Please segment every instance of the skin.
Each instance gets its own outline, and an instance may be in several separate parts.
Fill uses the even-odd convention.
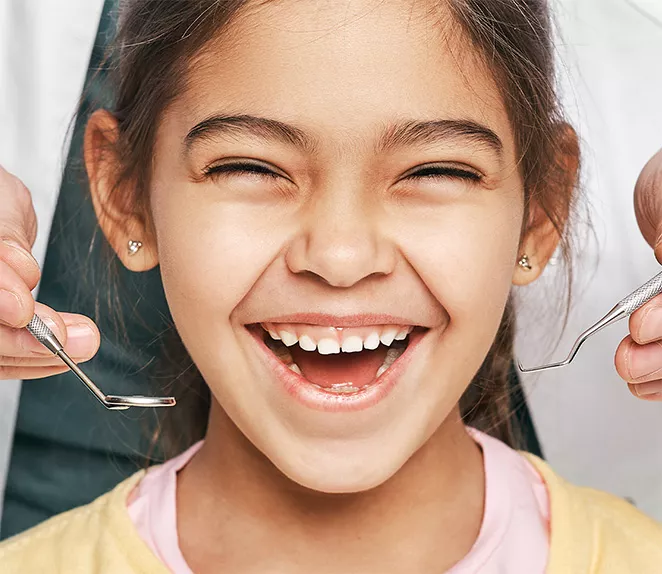
[[[662,296],[659,295],[631,315],[629,322],[630,333],[621,343],[616,351],[615,364],[619,375],[628,382],[628,386],[633,395],[648,401],[662,401]],[[637,221],[644,237],[654,250],[658,262],[662,263],[662,149],[647,164],[640,175],[635,189],[634,202]]]
[[[68,369],[24,329],[35,312],[49,325],[69,354],[77,362],[88,361],[97,352],[100,342],[99,331],[93,321],[81,315],[72,313],[59,313],[40,303],[36,303],[31,294],[40,279],[40,268],[31,253],[37,230],[37,221],[30,192],[21,181],[0,166],[0,268],[0,379],[25,379],[40,378],[64,372]]]
[[[10,295],[0,296],[0,380],[17,379],[23,380],[47,377],[67,370],[59,360],[54,358],[23,329],[36,311],[49,325],[70,355],[78,362],[88,361],[98,351],[100,339],[98,329],[91,319],[79,314],[56,311],[34,300],[30,292],[37,284],[40,277],[40,269],[31,252],[36,235],[37,222],[30,192],[20,180],[0,166],[0,196],[4,199],[0,204],[0,291],[7,291]],[[615,355],[615,365],[620,376],[626,381],[633,395],[644,400],[662,401],[662,347],[658,344],[662,339],[662,322],[653,311],[662,307],[662,297],[657,297],[645,305],[631,316],[629,327],[630,333],[619,346]],[[634,202],[638,223],[647,242],[654,248],[657,261],[662,262],[662,151],[653,157],[642,172],[634,193]],[[645,317],[647,322],[646,330],[642,331]]]
[[[163,122],[155,151],[153,197],[156,237],[137,219],[119,215],[107,193],[112,158],[100,152],[115,123],[107,113],[96,114],[87,132],[86,159],[103,228],[127,268],[142,272],[160,263],[176,323],[216,397],[207,445],[178,478],[179,540],[194,571],[249,571],[264,564],[282,571],[442,571],[466,554],[477,534],[482,510],[483,484],[480,453],[459,424],[455,403],[479,363],[494,332],[510,281],[521,286],[538,277],[556,240],[543,224],[517,241],[522,212],[522,186],[513,169],[512,135],[488,71],[463,58],[461,74],[449,61],[458,44],[439,42],[428,21],[400,13],[394,3],[352,2],[349,19],[345,4],[326,3],[316,14],[288,1],[246,19],[232,57],[218,58],[223,43],[217,44],[192,79],[193,93],[182,94]],[[365,301],[379,301],[378,310],[396,308],[436,328],[436,347],[408,379],[417,381],[416,396],[370,417],[358,417],[348,434],[329,417],[307,414],[292,406],[280,421],[268,392],[250,381],[259,379],[240,325],[274,312],[315,308],[333,312],[371,311]],[[0,379],[45,377],[66,370],[22,329],[35,311],[46,320],[77,362],[91,358],[99,348],[99,331],[89,318],[35,304],[30,293],[39,280],[39,267],[30,253],[36,234],[36,219],[29,191],[18,179],[0,167],[0,288],[13,294],[0,301]],[[414,118],[467,117],[491,127],[506,145],[501,167],[482,151],[453,140],[430,147],[397,150],[392,156],[377,157],[368,153],[377,125],[396,115]],[[317,154],[302,154],[275,144],[243,139],[210,141],[184,162],[180,140],[198,120],[230,106],[233,113],[254,113],[296,123],[324,142]],[[629,334],[616,351],[616,368],[637,397],[662,400],[662,326],[659,319],[660,296],[632,315]],[[292,178],[292,197],[279,203],[269,196],[273,187],[246,176],[192,183],[202,164],[233,152],[279,165]],[[662,264],[662,151],[645,168],[635,190],[635,209],[641,230]],[[470,190],[466,182],[394,184],[405,169],[431,161],[458,161],[487,172],[493,184]],[[141,238],[146,247],[130,260],[125,254],[127,238]],[[517,252],[526,252],[535,268],[527,274],[513,264]],[[490,300],[476,291],[490,285]],[[209,258],[209,246],[223,257]],[[351,440],[363,430],[364,441]],[[416,306],[401,309],[403,300]],[[294,299],[298,309],[285,308]],[[472,90],[461,78],[472,79]]]
[[[113,190],[115,119],[105,111],[95,113],[86,131],[85,156],[94,203],[103,231],[128,269],[141,272],[160,264],[167,300],[183,340],[214,396],[206,444],[178,477],[178,531],[183,554],[195,572],[238,571],[328,572],[444,571],[468,553],[481,527],[484,487],[481,452],[460,421],[457,403],[492,345],[512,284],[525,285],[538,277],[558,243],[552,225],[534,209],[523,236],[523,187],[516,160],[513,132],[493,76],[448,23],[430,21],[419,4],[363,0],[350,3],[273,2],[236,20],[231,32],[208,47],[191,71],[187,90],[173,102],[159,125],[152,166],[151,214],[126,214]],[[285,397],[261,363],[243,326],[285,313],[309,311],[347,314],[391,312],[431,329],[414,362],[389,397],[364,412],[344,413],[315,412]],[[185,150],[184,141],[192,127],[214,114],[251,114],[292,124],[318,142],[310,151],[245,133],[211,136]],[[500,155],[484,143],[456,136],[375,152],[383,126],[402,120],[468,120],[490,129],[502,142]],[[209,177],[203,171],[233,157],[257,159],[281,176],[276,180],[249,173]],[[480,182],[459,178],[405,180],[406,175],[434,164],[479,174]],[[132,258],[126,254],[127,239],[140,239],[145,246]],[[515,263],[526,252],[534,269],[526,271]],[[569,170],[576,170],[576,158],[565,158]]]
[[[96,208],[105,233],[129,268],[142,271],[159,263],[170,308],[180,334],[214,396],[207,441],[178,479],[178,527],[182,551],[195,571],[262,571],[264,563],[286,572],[376,571],[443,571],[463,557],[476,539],[482,518],[484,483],[481,453],[460,422],[457,402],[492,345],[512,283],[525,284],[538,276],[558,241],[548,221],[540,221],[522,240],[523,192],[511,127],[492,75],[449,29],[402,2],[271,3],[237,21],[231,33],[207,48],[190,72],[189,87],[168,109],[158,129],[150,191],[154,232],[122,211],[111,193],[116,159],[107,149],[115,127],[113,116],[98,111],[87,130],[86,158]],[[285,313],[313,311],[338,314],[393,312],[430,328],[426,343],[392,394],[373,408],[353,413],[315,412],[284,396],[258,359],[244,326]],[[495,132],[502,144],[500,155],[484,143],[458,136],[375,152],[383,125],[402,120],[468,119]],[[192,127],[214,114],[251,114],[292,124],[317,142],[310,150],[240,132],[210,135],[185,150],[183,143]],[[281,175],[277,180],[244,173],[205,178],[204,170],[233,157],[258,159]],[[404,174],[432,163],[453,166],[481,175],[480,183],[456,177],[404,181]],[[126,241],[138,237],[146,244],[137,257],[126,257]],[[536,269],[526,272],[515,264],[522,249],[528,253]]]

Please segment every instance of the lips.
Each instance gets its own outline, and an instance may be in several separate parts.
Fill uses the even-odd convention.
[[[418,346],[428,330],[423,328],[414,329],[408,338],[409,343],[401,354],[373,380],[357,389],[346,384],[336,385],[336,389],[315,384],[303,375],[291,370],[264,342],[264,330],[258,325],[249,325],[247,329],[256,345],[259,358],[273,374],[278,385],[293,398],[307,407],[318,410],[337,412],[357,411],[369,408],[384,399],[396,386],[416,352]]]

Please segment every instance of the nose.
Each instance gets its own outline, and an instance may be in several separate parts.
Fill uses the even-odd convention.
[[[345,189],[342,193],[321,193],[308,205],[298,234],[286,253],[286,262],[292,273],[313,275],[331,286],[345,288],[353,286],[365,278],[376,275],[388,275],[393,271],[396,261],[396,252],[392,240],[379,231],[378,208],[373,202],[366,201],[364,196],[356,190]]]

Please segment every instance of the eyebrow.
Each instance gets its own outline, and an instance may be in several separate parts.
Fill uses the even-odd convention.
[[[503,154],[504,146],[498,135],[488,127],[470,120],[464,120],[442,119],[443,120],[414,121],[406,121],[393,125],[387,126],[382,135],[375,151],[380,152],[390,151],[398,147],[432,144],[448,140],[464,140],[474,145],[487,147],[501,158]]]
[[[474,145],[486,147],[502,158],[504,147],[498,135],[488,127],[471,120],[442,119],[422,121],[411,120],[394,123],[385,126],[375,146],[375,152],[382,153],[401,147],[427,145],[455,139],[464,140]],[[251,136],[270,141],[280,142],[293,146],[311,154],[318,149],[319,141],[298,127],[273,119],[248,115],[214,115],[196,124],[188,133],[184,139],[185,152],[189,153],[196,143],[218,137],[232,137]]]

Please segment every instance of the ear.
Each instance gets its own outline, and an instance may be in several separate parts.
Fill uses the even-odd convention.
[[[118,176],[121,172],[121,163],[117,146],[119,132],[117,119],[106,110],[98,110],[92,114],[87,124],[84,139],[84,157],[93,205],[102,231],[124,266],[133,271],[146,271],[155,267],[158,263],[155,235],[149,223],[149,217],[140,206],[147,203],[137,201],[139,191],[134,181],[121,181]],[[143,246],[133,255],[129,249],[129,241],[139,241]]]
[[[543,207],[541,200],[533,198],[528,205],[528,215],[520,243],[520,248],[513,275],[513,284],[521,286],[529,284],[538,278],[542,273],[560,242],[559,228],[564,229],[570,213],[571,204],[578,181],[580,154],[577,134],[570,125],[563,123],[556,127],[558,131],[555,137],[557,154],[552,175],[538,194],[547,199],[544,204],[555,211],[557,222],[556,227]],[[531,270],[519,263],[525,254]]]

